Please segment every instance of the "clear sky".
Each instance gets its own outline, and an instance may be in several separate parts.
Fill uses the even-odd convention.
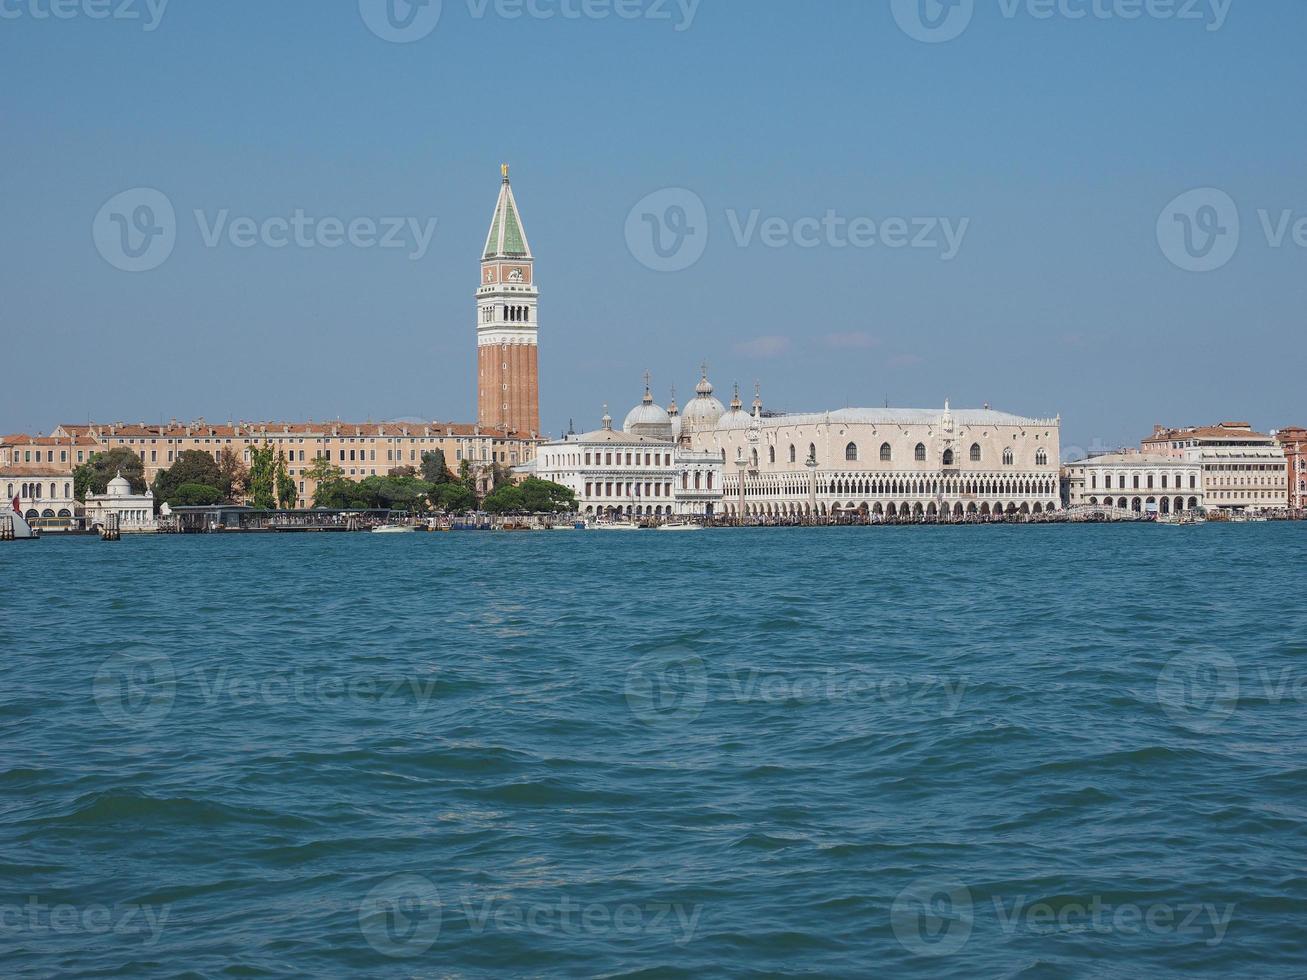
[[[962,0],[902,0],[522,0],[450,0],[426,8],[366,0],[0,0],[0,118],[5,168],[0,246],[0,431],[46,431],[62,421],[471,418],[475,415],[475,288],[502,160],[510,163],[541,286],[542,414],[548,430],[595,425],[606,401],[620,420],[650,369],[660,403],[674,383],[684,403],[706,358],[721,395],[759,379],[767,406],[791,411],[855,405],[994,407],[1027,415],[1062,415],[1064,448],[1133,444],[1157,422],[1188,425],[1238,417],[1265,429],[1304,422],[1302,337],[1307,268],[1307,166],[1305,5],[1297,0]],[[368,218],[341,247],[303,246],[284,228],[303,214],[302,242],[332,241],[334,226]],[[149,271],[124,272],[134,242],[173,250]],[[156,235],[159,196],[175,210],[174,237]],[[379,247],[390,217],[406,219],[396,247]],[[159,192],[144,200],[102,208],[135,187]]]

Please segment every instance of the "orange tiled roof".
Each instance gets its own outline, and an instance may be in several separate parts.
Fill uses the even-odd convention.
[[[45,437],[22,434],[14,434],[0,437],[0,446],[11,447],[34,446],[57,447],[82,446],[96,446],[96,439],[81,435],[64,437],[57,437],[49,436]]]
[[[1217,425],[1179,429],[1167,429],[1159,431],[1143,440],[1144,444],[1169,442],[1190,439],[1244,439],[1265,441],[1271,436],[1253,431],[1249,428],[1233,427],[1225,425]]]
[[[339,421],[307,422],[244,422],[229,424],[213,424],[201,419],[188,423],[172,422],[162,425],[99,423],[62,425],[59,430],[76,437],[84,436],[93,441],[106,438],[253,438],[281,435],[336,438],[385,437],[413,437],[428,438],[481,436],[513,441],[527,441],[531,437],[523,433],[504,433],[466,423],[432,421],[428,423],[359,423]]]

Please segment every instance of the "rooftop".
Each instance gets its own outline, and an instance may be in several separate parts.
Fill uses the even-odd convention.
[[[1052,426],[1061,424],[1059,420],[1029,418],[990,409],[967,409],[846,408],[827,412],[786,414],[760,417],[761,426],[771,428],[795,424],[830,423],[895,424],[941,424],[947,415],[951,416],[955,425],[971,427],[980,426]],[[723,417],[720,428],[745,428],[751,423],[752,417],[742,412],[740,417]]]

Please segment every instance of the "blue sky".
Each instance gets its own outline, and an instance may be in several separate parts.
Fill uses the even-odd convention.
[[[0,125],[6,150],[0,324],[11,365],[0,388],[0,430],[35,431],[82,420],[473,418],[475,402],[474,291],[502,159],[510,162],[541,285],[542,413],[548,430],[595,425],[606,401],[620,419],[650,369],[661,402],[673,383],[685,401],[706,358],[720,391],[759,380],[768,406],[802,411],[851,404],[993,406],[1027,415],[1063,414],[1063,447],[1132,444],[1152,426],[1246,419],[1265,429],[1303,422],[1301,336],[1307,284],[1307,133],[1302,114],[1307,7],[1295,0],[975,0],[951,11],[925,0],[955,39],[912,37],[916,1],[628,0],[444,0],[437,23],[421,8],[404,44],[382,39],[373,0],[112,1],[103,20],[97,0],[65,0],[64,17],[49,16],[51,0],[0,0]],[[136,187],[157,190],[176,211],[173,251],[148,272],[128,273],[105,258],[101,208]],[[660,271],[638,234],[645,212],[674,224],[685,201],[703,254],[676,271]],[[314,223],[305,240],[363,218],[354,243],[272,246],[297,212]],[[1186,220],[1217,249],[1175,254]],[[231,224],[242,217],[273,230],[238,248]],[[395,248],[378,247],[389,217],[405,219]],[[1214,188],[1188,200],[1189,218],[1166,209],[1193,188]]]

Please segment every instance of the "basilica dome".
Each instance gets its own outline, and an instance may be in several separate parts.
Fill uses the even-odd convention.
[[[129,496],[133,493],[130,482],[122,476],[120,470],[118,475],[108,483],[107,488],[108,495],[116,497]]]
[[[752,421],[750,415],[743,410],[743,405],[739,395],[738,385],[736,384],[729,410],[720,416],[716,424],[716,428],[730,428],[746,426]]]
[[[666,410],[654,403],[650,387],[647,381],[643,400],[628,413],[623,423],[622,430],[628,433],[672,442],[674,436],[673,426],[671,418]]]
[[[712,429],[727,411],[720,401],[713,396],[713,388],[705,372],[696,388],[696,396],[686,406],[681,416],[683,431],[687,433]]]

